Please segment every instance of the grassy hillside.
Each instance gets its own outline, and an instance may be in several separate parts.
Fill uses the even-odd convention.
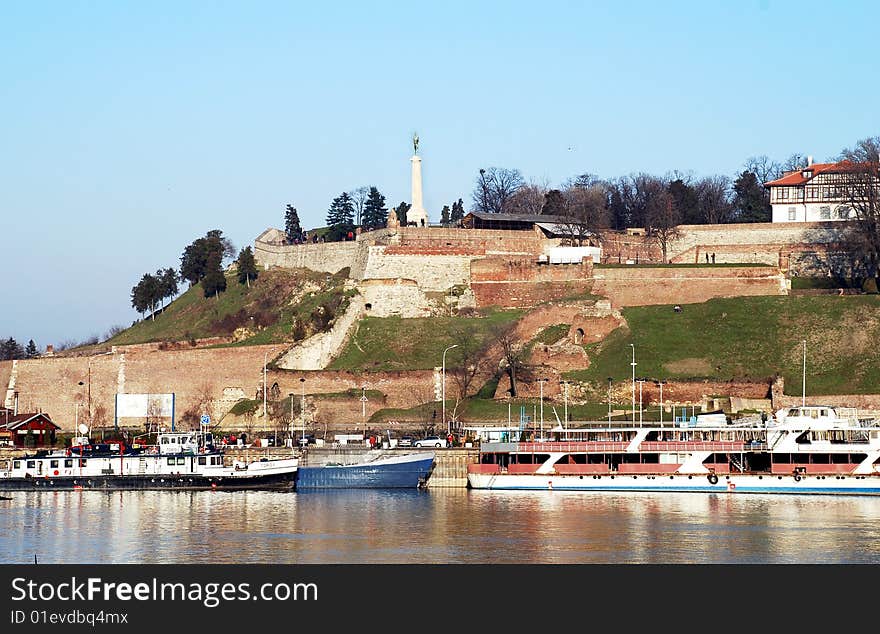
[[[247,329],[238,345],[250,345],[299,340],[319,329],[325,328],[332,317],[343,310],[352,291],[344,291],[345,271],[334,276],[302,270],[273,270],[261,272],[250,288],[238,283],[234,275],[227,276],[227,290],[216,297],[204,298],[202,286],[197,285],[184,292],[154,319],[146,318],[108,340],[104,345],[116,345],[168,341],[184,341],[217,336],[230,336],[239,328]]]
[[[636,375],[656,379],[762,379],[780,373],[786,380],[786,394],[801,394],[803,352],[802,341],[807,341],[807,394],[876,393],[880,384],[880,356],[875,348],[880,332],[880,299],[876,296],[816,296],[812,297],[748,297],[712,300],[706,303],[684,305],[682,313],[675,313],[671,306],[632,307],[622,310],[630,329],[618,329],[602,342],[585,347],[593,360],[589,369],[566,373],[567,378],[594,381],[601,385],[608,376],[620,380],[631,377],[632,343],[635,347]]]
[[[447,347],[460,342],[466,337],[481,345],[489,342],[493,328],[513,322],[522,315],[522,310],[486,311],[479,316],[469,317],[439,317],[412,319],[367,317],[360,322],[357,331],[341,354],[330,364],[329,369],[346,370],[410,370],[431,369],[441,365],[443,352]],[[448,368],[458,362],[457,349],[447,351],[446,362]]]

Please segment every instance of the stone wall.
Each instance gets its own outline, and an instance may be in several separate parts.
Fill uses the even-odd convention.
[[[401,278],[414,280],[423,291],[445,291],[453,286],[467,284],[469,280],[471,260],[478,256],[465,254],[455,255],[433,253],[429,254],[418,250],[411,250],[401,253],[400,247],[370,246],[367,260],[362,279],[392,279]]]
[[[399,316],[405,318],[427,317],[438,311],[441,307],[438,303],[427,298],[424,292],[414,280],[396,278],[398,279],[371,279],[362,281],[358,285],[358,291],[363,296],[365,304],[365,313],[371,316],[382,317]]]
[[[470,283],[478,307],[497,306],[508,308],[531,308],[541,303],[589,293],[592,287],[592,263],[589,259],[580,264],[538,264],[534,257],[497,256],[473,261],[470,267]]]
[[[293,245],[276,245],[255,241],[254,246],[254,255],[256,264],[265,269],[274,267],[289,268],[304,268],[319,272],[336,273],[347,267],[354,268],[359,246],[357,241]]]
[[[598,268],[594,270],[595,283],[593,287],[593,293],[610,299],[614,307],[642,305],[698,303],[719,297],[778,295],[787,294],[785,277],[775,268],[763,267],[709,267],[689,268]]]
[[[351,298],[345,312],[337,317],[330,331],[316,334],[296,344],[279,360],[278,365],[283,368],[293,370],[320,370],[327,366],[344,346],[355,329],[364,312],[365,302],[363,295],[358,294]]]

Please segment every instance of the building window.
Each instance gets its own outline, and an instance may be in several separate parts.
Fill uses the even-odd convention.
[[[821,206],[820,209],[820,220],[830,220],[831,216],[831,211],[830,206]]]
[[[789,207],[788,210],[788,221],[792,221],[796,220],[796,208],[794,207]]]

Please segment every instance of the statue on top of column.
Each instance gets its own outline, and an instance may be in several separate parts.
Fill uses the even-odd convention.
[[[417,154],[419,142],[419,138],[417,133],[413,133],[413,140],[414,154]]]

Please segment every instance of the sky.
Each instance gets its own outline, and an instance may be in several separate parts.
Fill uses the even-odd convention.
[[[377,186],[390,208],[409,199],[413,132],[420,136],[425,208],[436,222],[442,207],[462,197],[466,209],[480,167],[518,168],[527,180],[557,185],[582,172],[610,178],[638,172],[735,175],[749,157],[763,154],[780,161],[796,152],[826,161],[864,137],[878,135],[877,3],[758,0],[641,2],[637,0],[372,2],[69,1],[11,0],[0,4],[0,213],[6,268],[0,312],[0,337],[47,346],[104,336],[112,326],[128,326],[140,316],[130,307],[130,291],[144,273],[178,265],[185,246],[211,229],[220,229],[240,250],[268,227],[283,227],[285,204],[295,205],[305,229],[322,226],[332,198],[360,186]]]

